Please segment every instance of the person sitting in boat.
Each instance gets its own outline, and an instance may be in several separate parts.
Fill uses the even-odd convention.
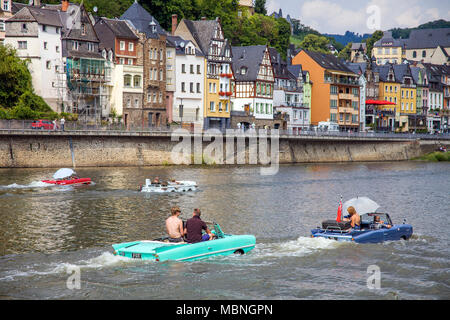
[[[153,184],[160,184],[160,180],[159,177],[155,177],[155,178],[152,183]]]
[[[181,215],[181,211],[179,207],[173,207],[171,210],[171,215],[170,217],[166,219],[166,229],[169,236],[169,242],[175,242],[173,243],[183,242],[184,240],[184,232],[183,223],[181,219],[178,217]]]
[[[358,214],[353,206],[349,206],[347,210],[350,216],[344,217],[343,221],[350,221],[351,223],[351,227],[354,228],[357,226],[359,227],[361,222],[361,219],[359,214]]]
[[[201,213],[200,209],[194,209],[192,219],[187,220],[185,229],[186,239],[188,243],[197,243],[203,241],[212,240],[214,236],[209,229],[204,221],[200,219]],[[203,237],[202,233],[203,229],[206,233],[205,237]]]
[[[381,220],[380,216],[375,216],[374,218],[375,228],[378,229],[382,228],[386,228],[390,229],[391,227],[391,225],[389,224],[385,224],[385,222]]]

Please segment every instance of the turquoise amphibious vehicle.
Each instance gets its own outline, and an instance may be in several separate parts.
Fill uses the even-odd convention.
[[[162,261],[166,261],[170,260],[177,261],[190,261],[208,258],[215,256],[220,256],[229,255],[234,253],[245,254],[254,248],[256,244],[256,238],[252,235],[234,235],[224,234],[217,223],[213,223],[213,229],[216,235],[216,239],[192,244],[186,243],[171,243],[165,238],[158,239],[151,241],[137,241],[112,245],[115,255],[135,259]]]

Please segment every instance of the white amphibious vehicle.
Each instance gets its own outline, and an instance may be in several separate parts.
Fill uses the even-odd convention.
[[[163,183],[152,184],[151,179],[146,179],[145,185],[140,187],[140,191],[143,192],[165,193],[172,192],[182,192],[193,191],[197,190],[197,186],[196,182],[192,181],[168,181],[167,183],[161,182]]]

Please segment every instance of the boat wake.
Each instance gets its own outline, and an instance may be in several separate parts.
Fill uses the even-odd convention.
[[[14,183],[9,185],[4,186],[0,186],[0,189],[24,189],[43,188],[47,188],[52,186],[48,184],[41,181],[34,181],[27,185],[22,185]]]
[[[278,259],[284,257],[300,257],[310,255],[325,250],[335,249],[346,244],[343,242],[339,242],[323,238],[299,237],[298,239],[277,243],[267,243],[257,244],[254,250],[250,254],[256,255],[254,257],[273,258],[271,257]]]

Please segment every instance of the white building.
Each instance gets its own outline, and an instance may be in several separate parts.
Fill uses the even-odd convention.
[[[175,47],[176,56],[174,60],[174,75],[175,89],[173,97],[172,114],[173,121],[181,123],[185,126],[189,124],[196,127],[203,128],[204,116],[205,76],[205,58],[201,51],[197,49],[192,41],[185,40],[177,36],[169,36],[168,39],[172,42]]]
[[[16,49],[19,57],[30,60],[29,69],[32,76],[32,83],[36,94],[42,97],[54,111],[61,112],[61,105],[64,101],[65,89],[65,82],[64,65],[62,57],[62,50],[61,35],[62,23],[58,11],[29,6],[25,6],[12,17],[6,20],[6,33],[5,44],[10,45]]]

